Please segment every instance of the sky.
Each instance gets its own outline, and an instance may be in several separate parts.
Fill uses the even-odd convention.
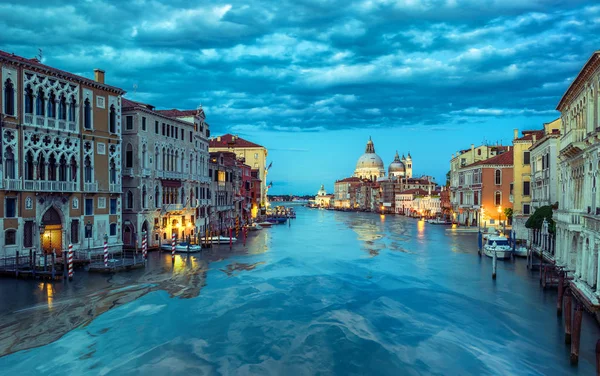
[[[95,67],[106,70],[106,83],[127,90],[126,98],[151,104],[160,109],[192,109],[202,104],[213,136],[230,132],[269,148],[271,194],[315,194],[322,183],[330,193],[335,180],[351,176],[370,136],[387,168],[395,152],[412,154],[414,175],[431,175],[443,183],[452,154],[475,143],[511,143],[514,129],[538,129],[559,116],[555,105],[593,52],[600,48],[600,6],[597,1],[557,0],[277,0],[187,1],[179,0],[81,1],[35,0],[0,1],[0,49],[27,57],[35,57],[41,48],[43,63],[91,78]]]

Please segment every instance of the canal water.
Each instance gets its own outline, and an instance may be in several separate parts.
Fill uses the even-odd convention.
[[[445,228],[402,217],[308,209],[297,206],[297,220],[255,233],[245,247],[239,243],[231,253],[226,246],[189,259],[178,259],[178,265],[207,263],[205,285],[198,296],[189,298],[173,297],[165,290],[152,291],[137,299],[108,310],[84,326],[76,328],[50,344],[0,357],[0,374],[36,374],[71,375],[93,374],[156,375],[170,374],[211,375],[248,374],[271,375],[572,375],[590,375],[595,373],[595,342],[600,336],[599,329],[589,316],[584,315],[579,367],[569,366],[569,348],[564,344],[563,323],[556,315],[556,292],[541,290],[538,276],[530,274],[523,260],[499,262],[497,281],[491,279],[491,259],[478,257],[475,234],[447,235]],[[23,310],[29,299],[47,299],[47,293],[18,291],[25,298],[13,305],[12,310]],[[153,253],[153,267],[174,274],[168,255]],[[89,276],[78,279],[102,287],[104,276]],[[59,296],[52,303],[76,293],[70,288],[57,287]]]

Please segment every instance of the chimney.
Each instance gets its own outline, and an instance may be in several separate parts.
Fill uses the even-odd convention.
[[[518,129],[514,129],[514,139],[517,139],[518,137]]]
[[[217,138],[217,142],[220,142],[221,141],[221,137],[219,135]]]
[[[94,69],[94,80],[99,83],[102,84],[104,84],[105,76],[105,71],[100,69],[96,69],[98,68]]]
[[[473,154],[474,150],[474,144],[471,144],[471,151]]]
[[[510,152],[510,144],[507,148],[507,151]]]
[[[533,143],[536,143],[536,140],[537,138],[535,133],[532,134]]]

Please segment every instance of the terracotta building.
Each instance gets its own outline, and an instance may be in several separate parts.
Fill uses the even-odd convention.
[[[5,255],[13,255],[16,250],[25,251],[32,249],[61,253],[71,242],[75,249],[101,250],[105,236],[111,248],[121,248],[121,194],[120,162],[122,146],[121,141],[121,96],[125,91],[104,83],[105,71],[94,70],[94,80],[76,75],[42,64],[36,59],[28,59],[0,51],[0,81],[3,87],[0,92],[1,116],[0,210],[3,215],[0,221],[0,248]]]

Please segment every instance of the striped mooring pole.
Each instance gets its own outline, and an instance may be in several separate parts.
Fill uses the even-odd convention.
[[[68,277],[69,281],[72,281],[74,272],[73,269],[73,245],[71,244],[69,244],[68,255]]]
[[[240,237],[239,236],[239,234],[240,224],[239,217],[240,216],[236,217],[236,238]]]
[[[143,257],[145,261],[147,258],[147,234],[144,230],[142,236],[142,247]]]
[[[175,243],[176,236],[174,232],[172,235],[171,251],[172,249],[172,262],[176,261],[175,260],[175,249],[176,241]]]
[[[105,267],[108,267],[108,255],[109,257],[108,250],[108,246],[107,239],[105,236],[104,245],[104,249],[103,247],[104,255],[104,263]]]

